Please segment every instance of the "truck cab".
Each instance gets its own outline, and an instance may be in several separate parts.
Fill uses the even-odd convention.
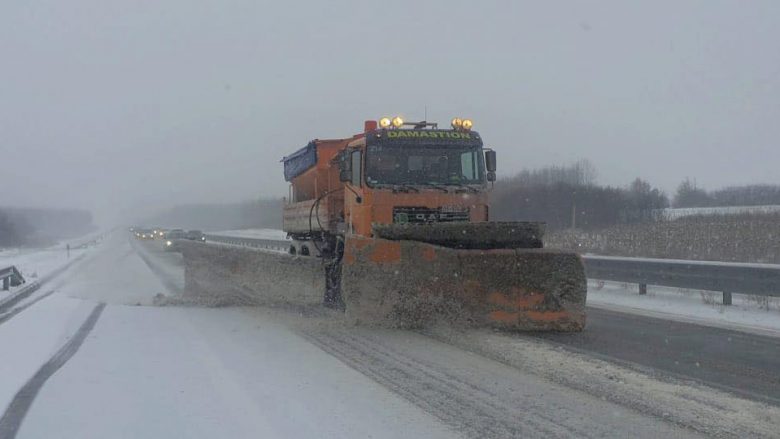
[[[335,241],[348,235],[372,237],[372,224],[426,224],[448,222],[483,222],[489,219],[488,193],[490,183],[495,180],[495,152],[484,148],[480,135],[453,120],[453,129],[438,129],[436,124],[424,122],[405,123],[398,118],[391,120],[384,118],[379,123],[367,120],[364,132],[347,139],[316,140],[285,159],[285,175],[291,183],[290,198],[284,209],[284,230],[298,242],[311,241],[319,254],[335,245]],[[298,252],[312,254],[312,248],[299,245]]]
[[[479,222],[488,220],[488,182],[482,140],[477,132],[433,129],[377,129],[350,143],[340,155],[340,179],[347,188],[344,195],[344,213],[347,232],[370,237],[372,224],[425,224],[443,222]]]

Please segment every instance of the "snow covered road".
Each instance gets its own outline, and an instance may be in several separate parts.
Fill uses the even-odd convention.
[[[126,237],[115,234],[100,253],[62,281],[62,286],[55,294],[0,326],[0,350],[13,362],[3,361],[0,391],[3,405],[10,403],[18,389],[73,335],[97,302],[109,303],[78,353],[47,381],[21,423],[17,437],[365,437],[452,437],[456,432],[426,413],[332,357],[282,326],[262,321],[240,309],[205,309],[144,306],[166,288],[131,249]]]
[[[519,354],[533,351],[556,364],[569,363],[585,382],[599,383],[605,369],[626,389],[600,393],[553,378],[531,367],[519,367],[430,336],[411,332],[345,327],[336,315],[324,310],[303,315],[296,311],[247,308],[152,307],[155,294],[172,294],[183,285],[179,254],[162,252],[158,241],[139,243],[115,232],[95,254],[44,287],[55,292],[0,325],[0,403],[7,421],[0,421],[0,438],[18,438],[149,437],[270,437],[696,437],[722,431],[725,438],[748,434],[770,437],[774,423],[755,426],[754,415],[762,419],[776,415],[776,409],[716,394],[719,410],[723,410],[724,426],[702,408],[694,413],[704,421],[687,423],[684,417],[666,416],[629,401],[631,380],[624,373],[525,338],[510,338],[513,348],[499,348]],[[73,355],[41,383],[39,370],[76,336],[100,303],[107,304]],[[713,396],[709,390],[676,385],[675,390],[696,399],[690,406]],[[674,393],[645,377],[638,386],[645,395]],[[20,397],[37,373],[40,391]],[[486,346],[503,341],[489,333],[474,346]],[[20,398],[30,400],[29,410],[18,410]],[[669,398],[664,404],[680,404],[680,399]]]

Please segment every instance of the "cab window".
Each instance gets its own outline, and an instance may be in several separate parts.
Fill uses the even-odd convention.
[[[354,151],[351,155],[351,159],[352,179],[351,183],[356,186],[361,186],[361,167],[362,151]]]

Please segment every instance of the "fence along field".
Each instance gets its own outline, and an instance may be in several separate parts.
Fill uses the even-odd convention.
[[[689,216],[671,220],[662,220],[633,224],[618,225],[594,231],[564,230],[550,233],[545,241],[548,247],[574,249],[582,253],[617,256],[702,260],[734,262],[769,263],[780,264],[780,213],[746,213],[730,215],[705,215]]]

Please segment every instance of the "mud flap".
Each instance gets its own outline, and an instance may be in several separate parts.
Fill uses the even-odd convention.
[[[342,266],[340,261],[333,260],[335,261],[325,263],[324,268],[326,280],[325,285],[326,289],[323,302],[324,306],[332,308],[342,308],[343,310],[344,305],[341,294],[341,280]]]

